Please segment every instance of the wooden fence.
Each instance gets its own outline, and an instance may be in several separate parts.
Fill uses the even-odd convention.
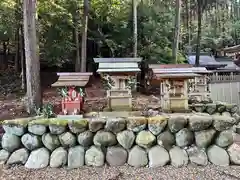
[[[235,103],[239,105],[240,107],[240,74],[232,72],[228,73],[215,73],[209,76],[210,83],[211,97],[213,101],[221,101],[229,103]]]

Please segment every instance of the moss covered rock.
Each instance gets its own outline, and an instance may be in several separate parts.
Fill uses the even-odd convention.
[[[94,118],[90,120],[89,121],[89,130],[92,132],[96,132],[101,129],[105,129],[104,128],[106,121],[106,119],[104,118]]]
[[[94,145],[98,146],[109,147],[107,146],[112,146],[116,144],[117,144],[116,136],[111,132],[109,132],[101,130],[102,131],[98,131],[95,135],[93,140],[94,144]]]
[[[59,147],[60,146],[60,142],[58,137],[59,136],[55,135],[49,133],[47,133],[42,136],[42,141],[44,146],[51,151],[52,151]]]
[[[135,140],[135,135],[132,131],[128,130],[124,130],[124,131],[117,133],[117,140],[120,145],[126,149],[130,149],[133,145]]]
[[[187,121],[188,116],[182,115],[171,115],[169,118],[168,122],[168,126],[171,132],[174,133],[175,133],[184,128],[187,124],[188,120]]]
[[[2,136],[2,143],[1,141],[2,148],[9,152],[12,152],[20,148],[21,144],[21,141],[19,137],[15,135],[6,133]]]
[[[29,133],[25,134],[24,134],[21,139],[22,144],[29,150],[31,150],[31,151],[38,148],[42,147],[41,137],[39,136],[34,135]]]
[[[68,126],[72,133],[77,134],[83,132],[87,129],[88,125],[88,120],[86,119],[81,119],[79,120],[73,120],[68,122]]]
[[[136,137],[136,144],[137,144],[141,147],[145,148],[149,148],[153,146],[156,142],[156,137],[149,131],[144,131],[146,130],[139,132]]]
[[[134,132],[139,132],[143,130],[147,127],[147,118],[143,117],[128,117],[127,120],[127,129],[128,129]]]
[[[148,128],[150,132],[151,130],[152,134],[156,135],[159,135],[165,128],[168,122],[168,119],[170,119],[166,116],[156,116],[154,117],[149,117],[148,120]]]
[[[108,131],[110,131],[114,133],[117,133],[125,129],[126,125],[126,120],[123,118],[108,118],[106,122],[105,129]]]
[[[77,141],[75,135],[69,132],[66,132],[60,135],[59,136],[59,140],[62,146],[65,147],[71,147],[75,146]]]
[[[213,127],[218,131],[223,131],[229,129],[236,123],[236,119],[232,117],[226,116],[213,116]]]

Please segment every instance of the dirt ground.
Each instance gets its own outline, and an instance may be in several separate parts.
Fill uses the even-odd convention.
[[[20,118],[29,116],[27,112],[24,110],[23,101],[24,94],[20,88],[21,86],[21,79],[19,75],[12,73],[14,72],[8,71],[10,72],[2,73],[0,71],[0,120],[9,119]],[[104,105],[106,105],[105,91],[102,86],[100,79],[97,77],[91,77],[87,86],[85,90],[86,94],[85,104],[84,109],[87,111],[98,111],[102,109]],[[61,109],[61,97],[57,92],[57,88],[52,88],[51,86],[57,79],[56,73],[46,73],[42,72],[41,75],[41,86],[43,94],[43,103],[50,103],[54,105],[54,110],[57,115]],[[132,94],[134,97],[133,104],[139,108],[143,108],[145,105],[156,101],[156,97],[152,95],[153,96],[148,96],[137,93]]]

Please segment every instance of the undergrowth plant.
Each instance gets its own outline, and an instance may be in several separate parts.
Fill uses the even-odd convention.
[[[48,104],[44,104],[41,108],[35,108],[35,114],[38,116],[43,116],[45,118],[50,118],[55,116],[55,113],[53,111],[53,105],[50,103],[46,103]]]

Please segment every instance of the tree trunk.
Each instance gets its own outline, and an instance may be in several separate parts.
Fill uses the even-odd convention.
[[[14,66],[16,72],[19,72],[19,66],[20,48],[19,50],[20,46],[20,28],[22,20],[22,17],[20,11],[21,13],[22,5],[21,0],[16,0],[15,9],[15,18],[17,22],[16,23],[15,41],[15,51],[16,49],[15,53]]]
[[[133,16],[133,57],[137,57],[137,34],[138,36],[137,31],[137,4],[136,0],[132,0]]]
[[[188,45],[190,49],[191,43],[191,25],[190,27],[191,24],[190,23],[191,19],[190,21],[191,17],[191,15],[189,11],[190,4],[189,0],[186,0],[186,18],[187,24],[188,38]]]
[[[196,55],[195,66],[197,66],[197,68],[200,64],[200,48],[201,34],[202,18],[202,8],[201,10],[202,4],[199,2],[202,0],[198,0],[197,2],[198,8],[197,7],[198,17],[198,27],[197,36],[197,40]]]
[[[23,27],[22,24],[19,31],[20,37],[19,35],[20,39],[19,46],[20,54],[21,70],[21,89],[25,91],[24,92],[26,91],[26,67],[25,60],[24,45],[24,34]]]
[[[3,47],[3,58],[1,62],[2,69],[1,67],[2,71],[3,70],[7,69],[8,65],[8,53],[7,48],[8,50],[7,45],[7,41],[3,41],[3,45],[2,43]]]
[[[27,95],[27,102],[26,106],[27,112],[31,114],[35,114],[35,110],[41,107],[42,101],[40,82],[40,66],[38,49],[37,44],[36,20],[36,0],[24,0],[23,6],[24,16],[23,14],[24,26],[24,43],[25,47],[26,67],[26,73]]]
[[[20,44],[19,39],[20,39],[19,36],[19,27],[17,27],[15,37],[15,45],[16,49],[15,54],[14,64],[14,68],[16,72],[19,72],[19,42]]]
[[[79,37],[79,12],[78,9],[74,15],[75,16],[73,20],[75,25],[74,32],[74,38],[73,38],[75,42],[76,48],[76,55],[75,53],[76,57],[75,70],[76,72],[80,72],[81,70],[81,65],[80,52]]]
[[[179,40],[180,28],[180,21],[181,5],[181,0],[176,0],[176,8],[175,12],[176,12],[175,16],[174,37],[173,45],[172,56],[175,64],[177,64],[177,56],[179,44]]]
[[[82,36],[81,53],[81,72],[86,72],[87,60],[87,39],[88,23],[88,18],[89,4],[89,0],[84,0],[84,6],[83,23],[83,29]]]

